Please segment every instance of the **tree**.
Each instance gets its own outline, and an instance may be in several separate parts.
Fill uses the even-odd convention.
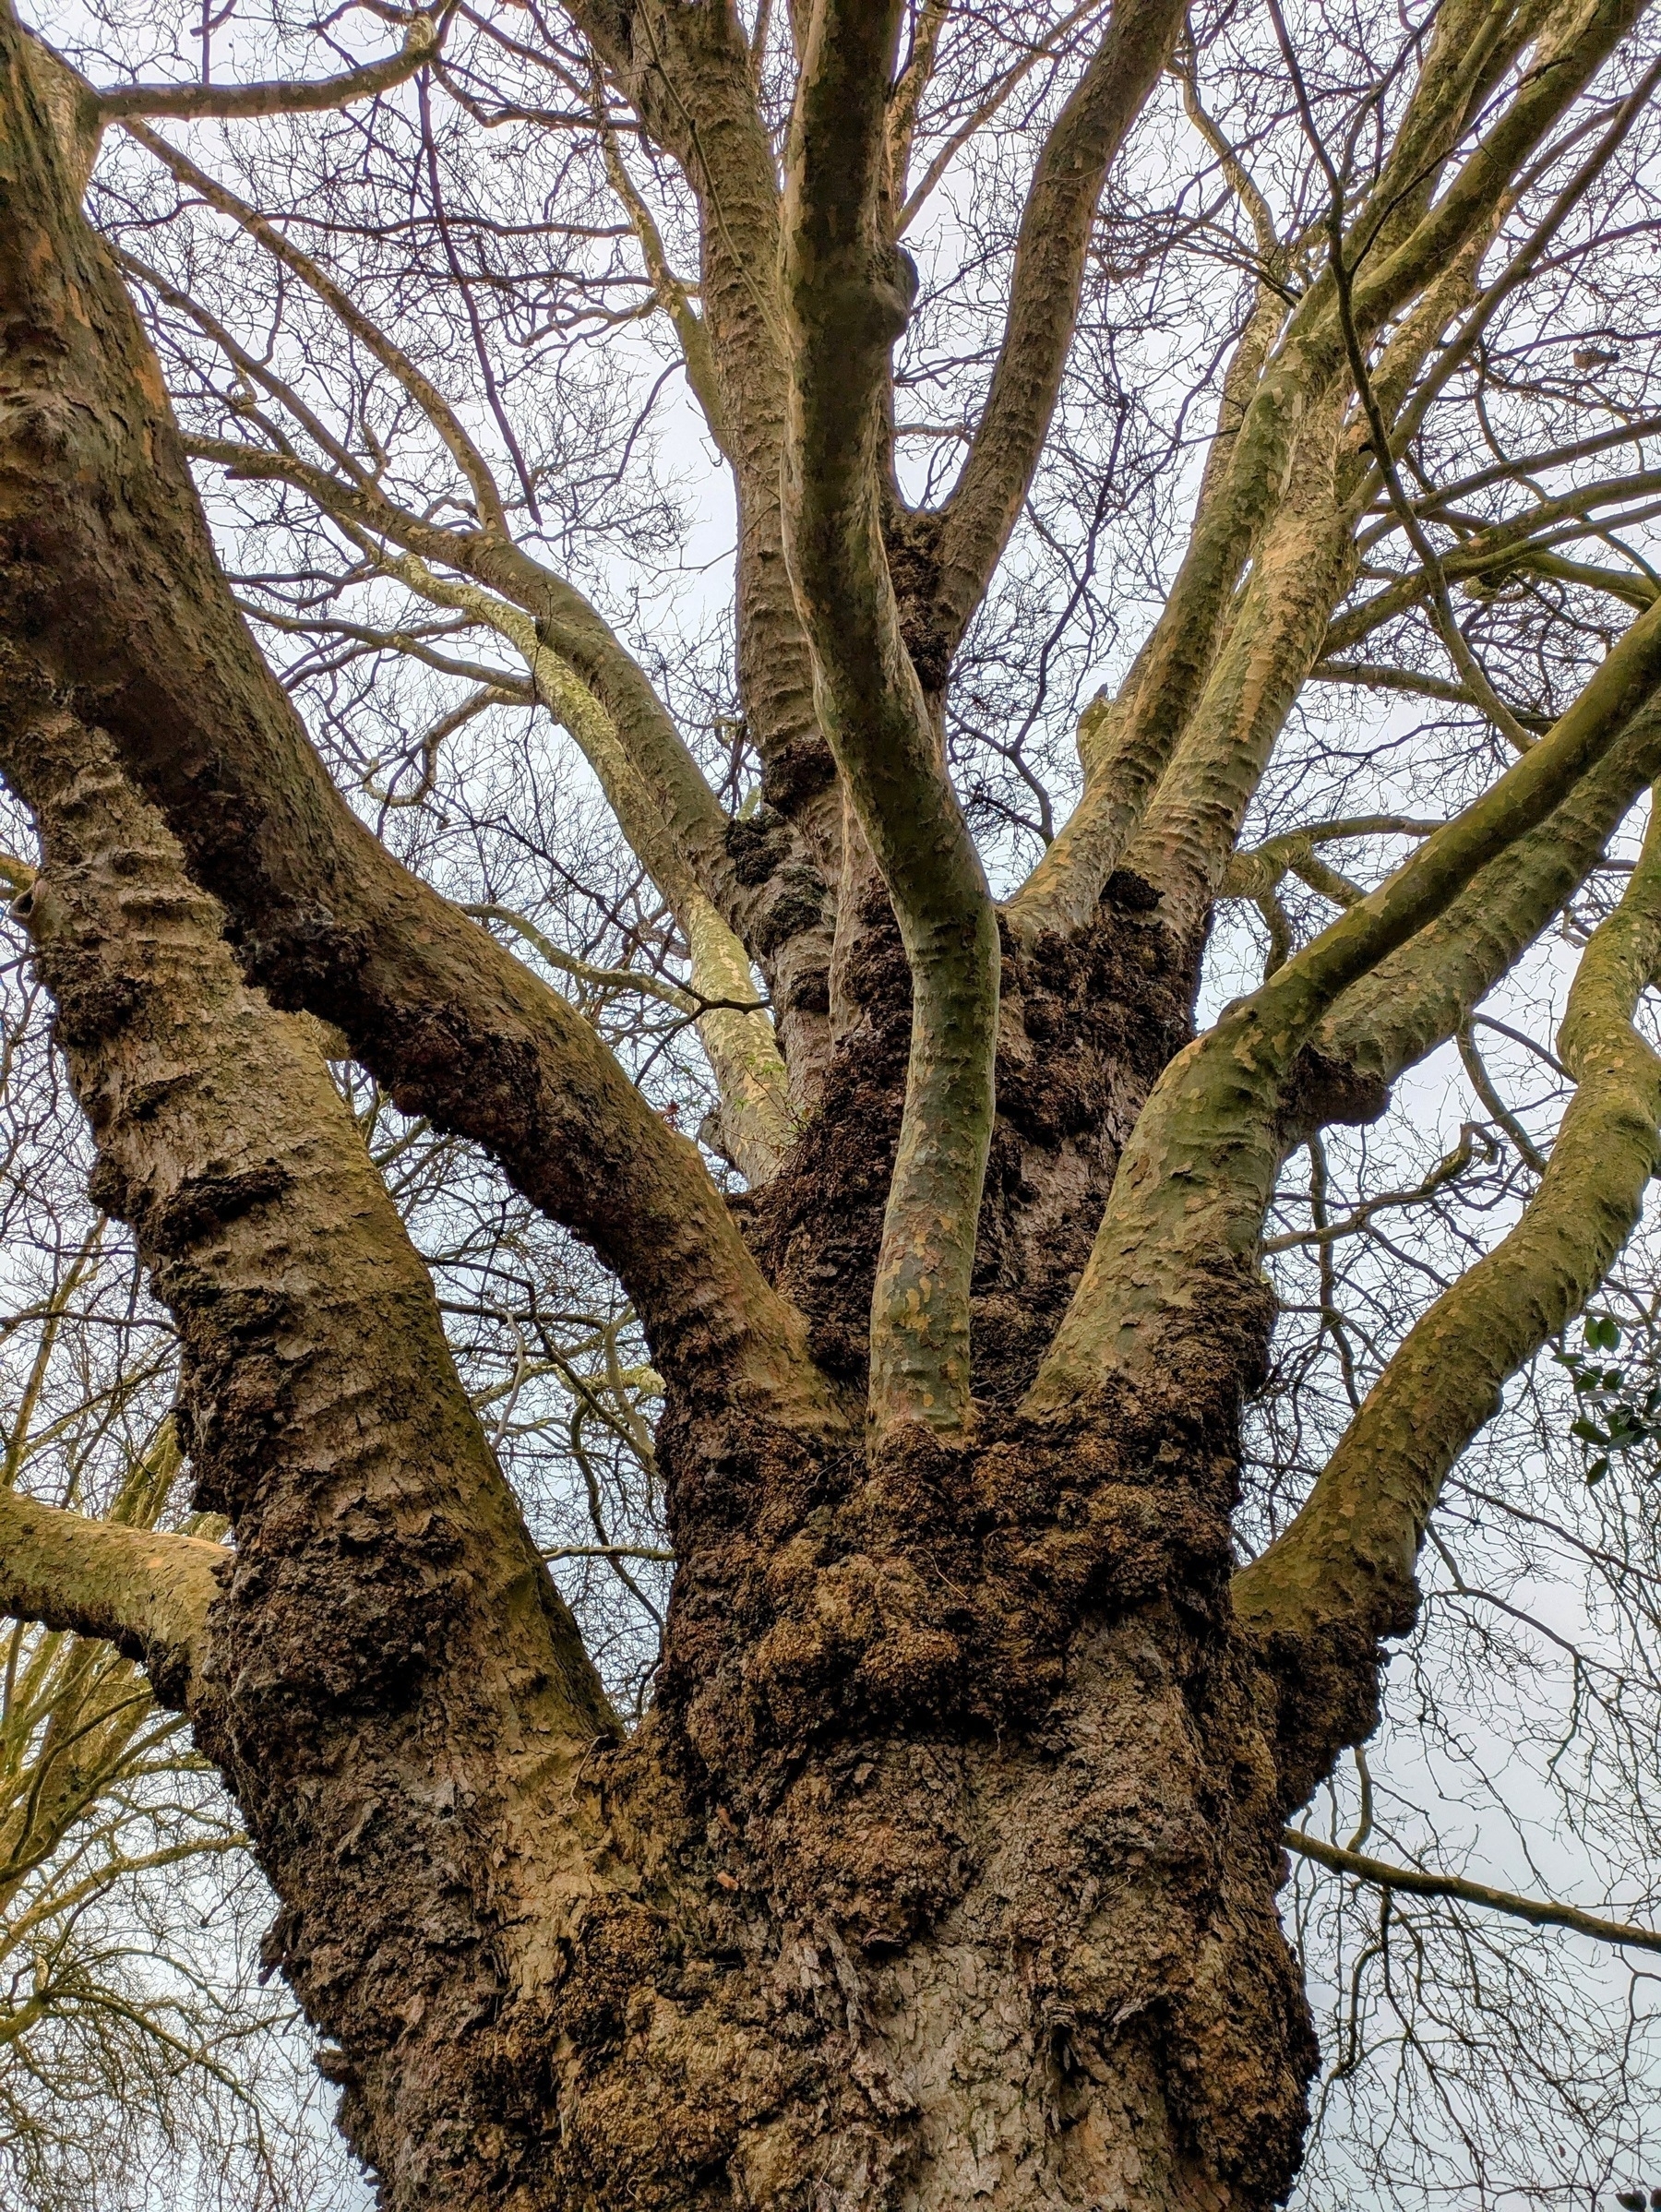
[[[0,52],[0,772],[34,820],[40,864],[18,899],[113,1215],[125,1223],[181,1345],[177,1422],[199,1511],[228,1516],[235,1543],[4,1498],[5,1607],[137,1659],[233,1788],[281,1907],[269,1949],[329,2045],[346,2131],[393,2206],[624,2204],[1266,2206],[1292,2183],[1315,2052],[1298,1968],[1277,1916],[1286,1822],[1374,1728],[1387,1644],[1414,1625],[1417,1557],[1462,1453],[1609,1273],[1661,1153],[1661,1066],[1638,1016],[1661,955],[1661,828],[1629,864],[1611,843],[1661,767],[1661,608],[1632,533],[1651,512],[1643,388],[1599,392],[1644,329],[1655,64],[1638,0],[1447,0],[1429,13],[1195,18],[1165,0],[1049,17],[823,0],[793,14],[581,0],[557,20],[532,7],[409,15],[396,55],[248,82],[183,81],[95,90],[5,14]],[[620,1718],[459,1374],[426,1267],[303,1009],[408,1117],[484,1151],[523,1200],[586,1244],[628,1301],[594,1317],[618,1443],[661,1468],[675,1573],[649,1711]],[[528,708],[581,749],[641,872],[590,955],[508,896],[451,900],[424,806],[460,733]],[[652,669],[590,533],[649,553],[673,532],[600,388],[568,380],[581,323],[612,327],[624,414],[641,315],[668,330],[737,507],[732,663]],[[1476,1010],[1562,914],[1589,923],[1557,1048],[1574,1092],[1548,1153],[1499,1094],[1475,1037]],[[1389,1204],[1431,1204],[1506,1160],[1464,1270],[1358,1352],[1333,1253]],[[1456,1038],[1485,1117],[1417,1186],[1332,1215],[1323,1133],[1378,1118],[1400,1077]],[[1233,288],[1201,467],[1185,406],[1162,448],[1109,368],[1126,313],[1151,331],[1192,238]],[[1153,573],[1178,493],[1183,543],[1123,676],[1079,713],[1077,795],[1056,826],[1052,699],[1096,657],[1097,564],[1117,502]],[[1435,818],[1395,803],[1396,769],[1298,746],[1300,702],[1327,684],[1452,707],[1458,744],[1422,749]],[[697,1146],[602,1035],[609,996],[642,980],[675,1039],[695,1025],[716,1095]],[[1598,1483],[1649,1431],[1598,1315],[1567,1373]],[[1253,901],[1268,927],[1263,979],[1196,1025],[1209,927],[1225,902]],[[1262,1262],[1271,1246],[1312,1260],[1319,1324],[1300,1379]],[[164,205],[114,156],[102,237],[78,205],[106,124],[171,180]],[[233,176],[154,123],[278,120]],[[1178,110],[1215,166],[1164,200],[1148,146]],[[443,711],[372,755],[376,714],[400,719],[399,655],[440,679]],[[236,579],[217,556],[190,460],[241,499],[221,539],[268,550]],[[309,734],[249,615],[308,681],[343,678]],[[510,795],[529,850],[557,867],[560,826],[533,783]],[[927,269],[900,241],[961,174],[993,197],[936,218]],[[1323,1450],[1246,1453],[1290,1395]],[[1330,1434],[1315,1360],[1344,1381],[1347,1417]],[[489,153],[500,129],[538,162],[517,181]],[[1272,1223],[1303,1159],[1308,1215]]]

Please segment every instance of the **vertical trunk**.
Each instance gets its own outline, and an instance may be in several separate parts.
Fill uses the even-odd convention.
[[[714,1975],[717,2015],[747,2024],[733,2071],[767,2089],[726,2124],[710,2202],[858,2208],[1114,2206],[1116,2212],[1271,2205],[1294,2174],[1313,2046],[1297,1974],[1275,1919],[1284,1795],[1259,1714],[1275,1711],[1234,1630],[1226,1590],[1238,1386],[1262,1360],[1261,1322],[1214,1350],[1207,1404],[1112,1401],[1053,1432],[1010,1413],[1074,1283],[1119,1146],[1160,1068],[1187,1034],[1195,965],[1126,879],[1087,938],[1013,959],[975,1313],[984,1426],[968,1452],[904,1429],[870,1461],[782,1449],[776,1437],[712,1463],[697,1406],[672,1404],[661,1439],[680,1570],[658,1710],[644,1740],[612,1762],[621,1798],[681,1809],[673,1862],[680,1982]],[[892,926],[868,916],[847,976],[848,1020],[817,1122],[750,1218],[757,1248],[809,1314],[815,1352],[851,1381],[861,1372],[872,1270],[905,1069],[904,963]],[[583,2059],[584,2103],[649,2049],[624,2035]]]
[[[1008,1424],[964,1454],[905,1430],[875,1465],[755,1461],[746,1489],[719,1485],[669,1437],[678,1542],[688,1561],[677,1588],[661,1706],[645,1740],[613,1760],[619,1798],[684,1808],[671,1884],[675,2030],[615,2022],[582,2054],[573,2110],[598,2117],[641,2068],[662,2067],[649,2109],[669,2110],[671,2049],[715,2032],[728,2040],[736,2104],[675,2119],[707,2132],[711,2204],[910,2208],[1110,2206],[1123,2212],[1269,2206],[1294,2174],[1313,2048],[1297,1973],[1274,1915],[1282,1805],[1250,1666],[1234,1637],[1225,1587],[1233,1458],[1225,1433],[1187,1407],[1117,1405],[1064,1436]],[[667,2201],[664,2167],[689,2152],[662,2129],[629,2182],[643,2201]],[[580,2182],[592,2188],[615,2148],[608,2132]]]

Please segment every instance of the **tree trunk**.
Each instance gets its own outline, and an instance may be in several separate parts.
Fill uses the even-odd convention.
[[[1211,1612],[1196,1601],[1196,1561],[1174,1557],[1160,1523],[1207,1517],[1169,1487],[1076,1481],[1096,1439],[1077,1438],[1062,1452],[1006,1440],[974,1465],[915,1459],[861,1487],[865,1548],[826,1560],[833,1537],[793,1539],[794,1586],[756,1641],[723,1655],[728,1694],[684,1696],[675,1681],[646,1742],[604,1762],[607,1806],[679,1803],[685,1823],[660,1887],[583,1931],[555,2003],[573,2046],[561,2069],[556,2201],[883,2206],[1221,2207],[1278,2202],[1295,2170],[1313,2045],[1297,1979],[1274,1914],[1280,1808],[1246,1669],[1219,1620],[1220,1560],[1210,1560]],[[1038,1564],[974,1576],[970,1545],[879,1550],[873,1523],[978,1522],[993,1558],[998,1489],[1023,1491],[1067,1468],[1081,1525],[1054,1538],[1049,1577],[1094,1584],[1084,1624],[1048,1649],[1031,1610],[991,1634],[975,1631]],[[696,1627],[686,1604],[675,1625],[682,1663]]]
[[[460,1403],[427,1287],[306,1040],[235,979],[213,903],[187,883],[179,850],[95,735],[49,706],[15,729],[5,764],[37,812],[47,856],[28,912],[102,1157],[101,1195],[131,1222],[188,1345],[183,1410],[200,1500],[235,1513],[238,1548],[185,1690],[204,1748],[235,1789],[282,1907],[268,1947],[325,2035],[346,2130],[398,2212],[630,2205],[1213,2206],[1273,2203],[1293,2175],[1312,2044],[1297,1977],[1274,1914],[1284,1797],[1228,1595],[1235,1381],[1262,1353],[1252,1329],[1218,1346],[1213,1401],[1181,1405],[1111,1396],[1056,1428],[993,1408],[968,1449],[907,1426],[870,1456],[681,1390],[662,1430],[678,1572],[656,1711],[636,1740],[623,1743]],[[1075,1066],[1132,1112],[1187,1009],[1186,969],[1131,901],[1077,969]],[[827,1093],[847,1120],[807,1132],[795,1162],[843,1259],[829,1289],[869,1297],[869,1240],[848,1229],[897,1118],[871,1109],[904,1022],[872,956],[865,1012]],[[1077,1172],[1078,1137],[1055,1085],[1003,1139],[1030,1154],[1034,1207]],[[1144,1009],[1112,1052],[1084,1022],[1108,962],[1145,981]],[[987,1199],[1005,1271],[1046,1247],[1005,1193]],[[1026,1285],[1037,1307],[1066,1296],[1067,1268]],[[1010,1396],[1032,1345],[1009,1333]]]

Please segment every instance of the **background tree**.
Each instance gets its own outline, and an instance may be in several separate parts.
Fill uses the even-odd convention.
[[[10,1610],[138,1656],[233,1788],[281,1907],[269,1946],[329,2045],[345,2126],[391,2202],[1271,2203],[1291,2184],[1315,2055],[1299,1970],[1276,1918],[1284,1825],[1375,1727],[1384,1644],[1413,1626],[1426,1546],[1425,1743],[1457,1741],[1448,1681],[1555,1634],[1548,1574],[1580,1575],[1571,1726],[1543,1767],[1618,1879],[1647,1856],[1648,1676],[1619,1646],[1651,1619],[1650,1329],[1642,1270],[1566,1340],[1632,1229],[1655,1155],[1661,1070],[1638,1013],[1660,949],[1661,852],[1622,830],[1661,763],[1661,632],[1645,547],[1652,55],[1635,4],[1192,16],[1156,0],[1049,17],[822,6],[786,20],[644,3],[619,12],[447,9],[400,19],[401,49],[262,22],[222,78],[213,20],[53,23],[101,93],[6,21],[0,185],[0,762],[41,843],[18,903],[98,1152],[95,1198],[125,1223],[180,1341],[179,1428],[200,1510],[231,1518],[235,1548],[9,1495],[1,1522]],[[1595,2101],[1571,2034],[1480,2051],[1499,1953],[1444,1968],[1377,1842],[1422,1847],[1359,1764],[1350,1844],[1297,1843],[1386,1904],[1348,1979],[1329,2106],[1380,2037],[1376,1973],[1415,2050],[1403,2093],[1440,2101],[1391,2185],[1465,2124],[1496,2058],[1540,2110]],[[1579,1440],[1547,1496],[1515,1417],[1471,1461],[1506,1380],[1553,1343]],[[732,602],[663,584],[709,525],[673,423],[693,404],[736,508]],[[650,1616],[674,1549],[663,1656],[625,1629],[603,1688],[545,1556]],[[556,1477],[591,1519],[563,1543],[509,1438],[537,1384],[565,1417]],[[1416,1130],[1411,1070],[1452,1046],[1475,1101],[1452,1145]],[[576,1234],[600,1271],[579,1300],[537,1306],[536,1214]],[[473,1206],[502,1224],[424,1260],[394,1202],[424,1175],[450,1229]],[[1583,946],[1554,1049],[1541,1036],[1562,927]],[[1519,1107],[1497,1036],[1573,1094]],[[91,203],[106,246],[77,211],[100,126],[119,124]],[[1642,1949],[1635,1908],[1565,1914]],[[304,1006],[363,1072],[331,1080]],[[185,463],[202,463],[221,567]]]

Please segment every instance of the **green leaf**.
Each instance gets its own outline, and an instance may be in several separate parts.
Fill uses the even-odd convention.
[[[1586,1487],[1594,1487],[1604,1478],[1609,1468],[1609,1461],[1607,1457],[1600,1457],[1588,1467],[1585,1477]]]
[[[1589,1419],[1583,1417],[1575,1420],[1571,1426],[1571,1433],[1583,1441],[1607,1446],[1611,1441],[1602,1429]]]

